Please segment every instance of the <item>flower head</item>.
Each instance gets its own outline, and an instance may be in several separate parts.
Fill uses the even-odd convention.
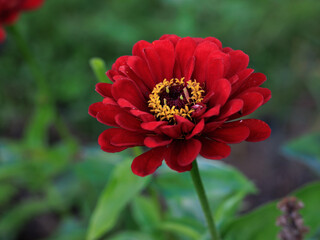
[[[269,89],[258,87],[267,79],[263,73],[254,73],[252,69],[248,68],[249,58],[243,51],[223,48],[220,41],[212,37],[204,38],[182,38],[175,35],[164,35],[160,39],[150,43],[146,41],[140,41],[135,44],[132,51],[132,55],[118,58],[107,75],[113,83],[98,83],[95,90],[104,97],[103,101],[92,104],[89,109],[90,114],[102,123],[114,127],[106,130],[100,135],[98,141],[103,151],[118,152],[130,147],[139,146],[145,146],[152,149],[133,159],[132,171],[139,176],[145,176],[151,174],[161,165],[164,160],[171,169],[182,172],[191,170],[193,161],[199,154],[208,159],[221,159],[227,157],[230,153],[229,144],[245,141],[261,141],[269,137],[271,130],[265,122],[255,119],[235,120],[249,114],[268,101],[272,97]]]
[[[6,35],[6,34],[3,28],[4,25],[10,25],[14,23],[15,23],[19,16],[21,11],[31,10],[40,7],[44,0],[0,0],[0,43],[5,39]]]

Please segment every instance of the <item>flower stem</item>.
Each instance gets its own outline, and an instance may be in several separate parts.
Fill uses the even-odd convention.
[[[53,122],[55,126],[61,137],[71,146],[75,146],[76,141],[71,134],[65,124],[61,119],[56,109],[54,104],[54,100],[52,95],[47,81],[36,61],[28,46],[28,45],[16,25],[8,26],[8,30],[11,34],[17,45],[35,80],[36,84],[37,94],[35,100],[34,98],[36,108],[35,113],[31,118],[30,122],[26,129],[24,138],[27,144],[31,146],[44,146],[46,141],[45,140],[47,129],[52,122]]]
[[[211,211],[205,191],[200,175],[196,158],[193,162],[193,166],[191,171],[191,176],[199,199],[207,222],[211,237],[212,240],[220,240],[217,230],[215,226],[214,220],[212,216]]]

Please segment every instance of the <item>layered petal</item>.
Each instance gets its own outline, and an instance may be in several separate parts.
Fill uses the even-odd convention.
[[[162,162],[166,153],[166,147],[157,147],[159,148],[154,148],[140,155],[133,160],[131,167],[133,173],[139,176],[143,177],[151,174],[155,172],[156,169],[162,165]]]
[[[220,159],[225,158],[230,155],[231,149],[227,144],[223,143],[213,140],[206,138],[201,138],[202,147],[201,148],[200,155],[204,157],[204,158],[211,159],[219,160]]]

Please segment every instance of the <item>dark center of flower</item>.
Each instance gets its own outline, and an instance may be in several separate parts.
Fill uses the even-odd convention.
[[[150,111],[155,115],[157,119],[161,120],[166,120],[170,122],[174,122],[175,120],[174,116],[177,115],[187,118],[191,119],[191,114],[195,111],[193,107],[199,104],[203,99],[203,91],[198,82],[190,80],[184,83],[184,78],[180,79],[172,79],[169,81],[165,79],[160,83],[155,86],[151,94],[149,95],[150,99],[148,102],[149,103]]]

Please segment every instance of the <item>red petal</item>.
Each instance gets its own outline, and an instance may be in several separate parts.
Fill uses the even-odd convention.
[[[27,0],[26,2],[25,0],[22,6],[22,9],[27,10],[29,10],[37,8],[41,6],[44,1],[45,0]]]
[[[118,80],[113,84],[112,89],[112,93],[113,97],[117,100],[121,98],[125,99],[135,106],[140,110],[148,110],[146,101],[145,101],[143,96],[142,94],[133,81],[121,79],[122,80]]]
[[[138,56],[143,59],[144,59],[144,53],[143,51],[145,48],[152,47],[152,44],[144,40],[140,40],[142,41],[139,41],[133,46],[132,53],[133,56]]]
[[[209,134],[207,134],[210,138],[221,142],[228,143],[239,143],[245,140],[246,140],[249,135],[250,131],[248,127],[244,126],[238,126],[231,123],[225,123],[219,128],[218,128],[213,132]]]
[[[226,79],[221,79],[214,81],[210,86],[209,92],[213,91],[215,93],[210,99],[209,104],[210,106],[214,106],[218,105],[223,106],[226,102],[230,95],[231,91],[231,86],[230,82]]]
[[[238,93],[242,91],[241,87],[246,80],[247,82],[248,77],[253,73],[254,69],[252,69],[248,68],[241,71],[235,75],[233,76],[237,76],[238,80],[232,84],[232,91],[231,95],[236,95],[236,93]],[[239,91],[237,90],[240,89]]]
[[[175,118],[179,126],[180,124],[182,133],[188,133],[193,129],[194,125],[191,121],[187,120],[187,119],[177,115],[175,115]]]
[[[165,146],[171,143],[172,141],[172,139],[168,139],[167,137],[157,135],[155,136],[146,137],[144,141],[145,146],[150,147],[148,148],[153,148],[163,146]]]
[[[150,131],[154,131],[158,129],[161,126],[166,125],[169,123],[165,121],[152,121],[150,122],[146,122],[141,124],[141,127],[146,130]]]
[[[112,84],[106,83],[97,83],[95,87],[96,90],[101,96],[106,97],[113,97],[111,92]]]
[[[167,126],[162,126],[160,127],[160,131],[171,138],[175,139],[181,137],[181,126],[179,125],[165,125]]]
[[[264,104],[271,99],[271,91],[269,89],[260,87],[254,87],[249,89],[246,91],[251,92],[255,92],[260,93],[263,97],[264,99],[263,104]]]
[[[154,116],[154,115],[151,114],[143,111],[137,110],[130,110],[130,113],[135,116],[139,118],[144,122],[149,122],[154,121],[156,120]]]
[[[202,117],[205,118],[209,118],[213,116],[217,116],[219,114],[220,110],[220,105],[218,105],[210,109],[206,112],[205,113]]]
[[[205,122],[204,124],[204,119],[201,119],[201,120],[194,128],[190,134],[190,135],[187,136],[186,139],[189,139],[196,135],[200,133],[204,128]]]
[[[210,41],[216,44],[219,48],[220,49],[222,49],[222,43],[217,38],[211,37],[207,37],[203,39],[205,40],[203,41]]]
[[[241,113],[241,116],[244,116],[249,114],[253,112],[259,107],[263,104],[264,100],[263,96],[259,93],[255,92],[249,92],[237,97],[242,99],[244,103],[243,106]]]
[[[189,165],[195,160],[199,153],[201,148],[201,143],[199,140],[195,139],[189,139],[191,140],[177,141],[171,145],[173,145],[177,148],[175,148],[175,153],[177,157],[178,164],[182,166],[187,166]]]
[[[244,69],[247,68],[247,67],[249,63],[249,56],[242,51],[240,50],[237,50],[229,52],[230,58],[230,67],[227,77],[230,77]]]
[[[137,175],[142,177],[146,176],[155,172],[157,168],[161,166],[162,164],[163,159],[166,152],[166,147],[161,147],[157,148],[154,148],[142,154],[134,159],[131,166],[132,172]]]
[[[115,152],[119,152],[124,150],[128,147],[117,147],[110,144],[110,139],[115,135],[113,134],[117,134],[118,130],[117,128],[110,128],[112,129],[108,129],[101,133],[98,139],[98,142],[102,150],[108,152],[114,153]]]
[[[219,50],[219,48],[215,43],[208,41],[207,41],[200,43],[196,48],[194,54],[194,55],[196,59],[195,66],[193,74],[194,79],[198,80],[197,81],[197,82],[202,83],[206,80],[206,67],[208,60],[208,58],[209,54],[216,50]]]
[[[141,79],[146,86],[147,86],[149,90],[152,90],[155,84],[156,84],[152,77],[147,64],[142,58],[135,56],[130,56],[127,61],[127,63],[128,65],[137,76],[137,77]]]
[[[189,62],[192,61],[189,59],[191,59],[194,53],[195,47],[196,49],[196,44],[192,38],[188,37],[187,37],[179,40],[176,46],[175,53],[176,51],[176,58],[177,62],[176,63],[179,67],[179,69],[181,72],[182,77],[187,77],[187,76],[189,72],[187,67]],[[185,79],[188,80],[190,79]]]
[[[205,124],[204,132],[212,132],[223,124],[225,121],[220,121],[218,122],[212,122]]]
[[[161,82],[164,80],[164,76],[161,67],[161,63],[159,55],[153,47],[150,47],[143,50],[145,55],[145,59],[147,63],[148,67],[150,71],[154,82],[157,83]]]
[[[252,73],[249,78],[245,81],[244,82],[239,89],[238,92],[240,92],[252,87],[256,87],[261,85],[262,83],[266,81],[266,76],[264,74],[260,73]]]
[[[221,109],[221,113],[220,114],[219,119],[224,119],[238,112],[243,108],[244,102],[242,99],[233,99],[229,101],[228,101],[226,105]]]
[[[166,34],[164,35],[161,37],[160,36],[160,40],[164,40],[167,39],[171,41],[174,45],[178,44],[176,43],[182,38],[178,36],[173,34]]]
[[[200,153],[204,158],[211,159],[220,159],[225,158],[230,154],[231,150],[231,149],[227,144],[204,138],[201,139],[202,147]]]
[[[243,120],[238,121],[243,124],[249,128],[250,130],[250,134],[246,140],[247,141],[251,142],[255,142],[262,141],[266,139],[270,136],[271,132],[271,130],[269,126],[264,122],[260,120],[256,119],[247,119]]]
[[[113,136],[111,137],[110,142],[112,145],[120,147],[124,147],[143,146],[144,144],[144,140],[145,136],[143,134],[139,134],[135,132],[128,131],[124,129],[117,128],[117,130]]]
[[[207,85],[209,85],[213,83],[215,81],[219,79],[223,78],[224,74],[224,63],[222,59],[211,59],[209,58],[206,71],[206,79]],[[210,87],[207,88],[211,89]]]
[[[198,155],[201,148],[201,142],[195,139],[191,139],[187,141],[183,140],[177,140],[175,141],[171,144],[169,146],[168,152],[165,158],[167,165],[172,169],[179,172],[189,171],[192,167],[192,163]]]
[[[119,69],[120,72],[127,77],[127,80],[131,80],[132,81],[136,84],[138,88],[145,98],[148,98],[150,93],[150,89],[146,86],[145,82],[137,76],[135,72],[133,72],[133,71],[129,66],[125,65],[126,66],[121,66]],[[117,81],[115,77],[113,78]]]
[[[115,116],[115,121],[120,127],[130,131],[141,131],[141,121],[134,117],[128,113],[127,112],[123,112]]]
[[[123,113],[123,110],[116,105],[105,105],[103,111],[99,111],[99,112],[96,117],[98,121],[104,124],[111,126],[118,126],[118,125],[115,120],[116,115]]]
[[[163,76],[163,78],[170,79],[173,77],[173,71],[175,59],[175,52],[174,47],[171,41],[167,40],[157,40],[152,43],[156,52],[158,53],[160,60],[162,68]]]
[[[89,108],[88,112],[92,117],[96,117],[96,115],[97,115],[99,111],[101,111],[105,110],[105,105],[101,102],[96,102],[98,103],[94,103],[89,106]]]

